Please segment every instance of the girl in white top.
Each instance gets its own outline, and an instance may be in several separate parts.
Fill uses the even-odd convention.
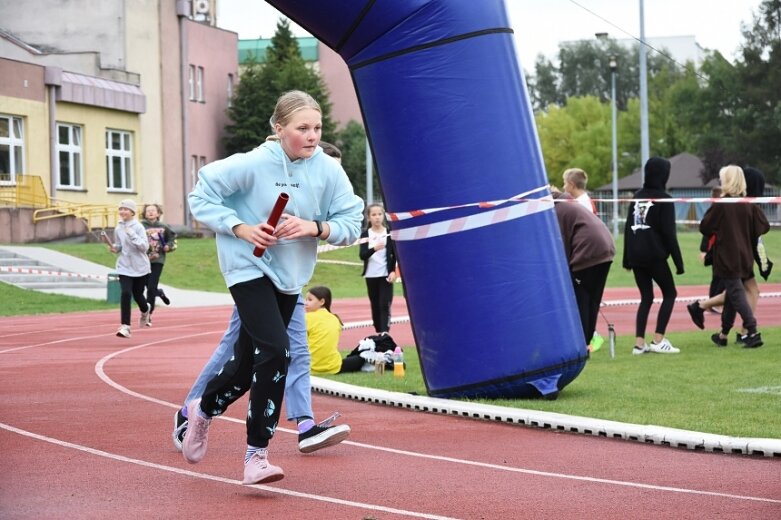
[[[377,333],[388,332],[390,327],[390,312],[393,296],[393,285],[396,279],[396,257],[394,244],[385,225],[385,211],[381,204],[374,203],[368,206],[368,214],[369,226],[361,235],[362,240],[359,249],[359,256],[364,262],[364,268],[362,274],[365,278],[370,301],[373,324]]]
[[[143,226],[136,218],[136,204],[133,200],[127,199],[120,202],[118,210],[120,219],[115,229],[115,242],[108,247],[110,251],[117,254],[116,271],[119,276],[121,291],[120,305],[121,309],[121,324],[116,334],[120,337],[131,337],[130,329],[131,309],[130,301],[132,296],[142,313],[139,322],[141,328],[149,323],[149,307],[144,295],[148,277],[151,271],[149,258],[146,254],[149,246],[146,232]]]

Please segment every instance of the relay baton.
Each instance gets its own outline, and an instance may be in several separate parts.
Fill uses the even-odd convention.
[[[278,221],[289,199],[289,194],[282,192],[279,196],[270,214],[267,222],[272,228],[276,228]],[[255,257],[262,257],[266,248],[257,246],[254,249],[253,253]]]
[[[113,247],[113,243],[112,242],[105,231],[101,231],[100,235],[102,239],[109,247]]]

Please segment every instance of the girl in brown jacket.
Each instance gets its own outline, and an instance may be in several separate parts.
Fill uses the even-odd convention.
[[[747,299],[742,281],[751,277],[754,260],[754,246],[757,242],[758,237],[768,232],[769,224],[763,212],[757,205],[745,203],[714,203],[703,217],[700,226],[701,233],[706,236],[716,235],[713,257],[713,274],[724,281],[726,296],[722,317],[721,332],[712,335],[711,339],[719,347],[726,346],[729,331],[733,327],[736,315],[740,314],[748,333],[743,338],[744,348],[755,348],[763,345],[761,334],[757,331],[756,320]],[[746,196],[746,183],[743,170],[739,166],[731,165],[721,169],[719,174],[723,198]]]

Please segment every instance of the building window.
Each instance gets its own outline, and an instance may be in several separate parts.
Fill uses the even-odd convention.
[[[204,90],[205,92],[204,83],[204,68],[199,66],[197,69],[196,85],[197,87],[197,100],[200,102],[205,102],[205,97]]]
[[[195,65],[189,65],[188,80],[189,94],[189,98],[192,102],[196,100],[195,93]]]
[[[233,99],[234,79],[234,74],[228,74],[227,79],[227,107],[233,107],[233,102],[232,97]]]
[[[106,135],[107,186],[109,190],[124,191],[128,191],[132,190],[132,135],[128,132],[116,130],[107,130]]]
[[[206,157],[204,156],[200,156],[199,159],[199,170],[205,166],[206,164]]]
[[[57,123],[57,129],[58,135],[57,148],[59,164],[59,188],[83,188],[82,167],[82,130],[80,126]]]
[[[16,183],[17,176],[22,174],[24,170],[24,164],[23,159],[24,155],[23,122],[22,118],[0,114],[0,185],[11,185]]]
[[[197,182],[198,178],[198,156],[192,154],[191,158],[190,173],[191,178],[190,179],[190,188],[194,187]]]

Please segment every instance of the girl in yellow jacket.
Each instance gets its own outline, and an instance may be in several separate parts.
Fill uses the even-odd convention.
[[[332,374],[359,371],[363,365],[364,359],[358,356],[354,356],[343,359],[338,349],[339,341],[343,325],[339,317],[331,312],[332,294],[329,288],[322,286],[315,286],[308,290],[305,297],[307,339],[311,358],[311,373],[316,374]]]

